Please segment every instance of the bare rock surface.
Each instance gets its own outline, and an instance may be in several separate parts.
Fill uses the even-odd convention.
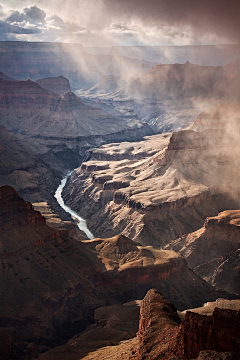
[[[108,287],[114,290],[117,299],[122,302],[136,298],[142,299],[148,290],[153,287],[158,289],[165,297],[169,298],[174,305],[180,310],[196,306],[200,306],[207,301],[213,301],[220,297],[231,299],[237,298],[237,296],[228,294],[223,291],[217,291],[195,274],[187,268],[186,260],[176,252],[160,250],[151,246],[143,246],[121,234],[111,238],[104,239],[98,238],[81,242],[88,250],[93,252],[99,261],[99,266],[101,273],[95,280],[95,285]]]
[[[166,300],[157,290],[151,289],[142,302],[140,311],[139,334],[138,359],[191,359],[195,358],[202,359],[206,358],[227,359],[238,359],[240,350],[239,333],[239,311],[225,309],[215,308],[211,316],[202,315],[189,311],[186,314],[182,322],[178,316],[176,310],[169,301]]]
[[[79,336],[82,340],[91,342],[93,336],[99,337],[99,341],[104,346],[131,338],[135,333],[138,315],[136,304],[121,304],[144,296],[151,286],[157,287],[177,305],[180,310],[201,305],[208,300],[214,300],[219,297],[236,298],[228,293],[216,291],[188,269],[185,258],[173,251],[165,251],[143,246],[121,235],[108,239],[98,239],[80,242],[70,237],[66,231],[47,226],[45,218],[32,205],[21,198],[11,186],[1,186],[0,191],[0,265],[1,279],[0,302],[0,327],[15,327],[18,341],[17,349],[25,356],[29,344],[29,352],[39,353],[51,347],[62,344],[74,335],[82,331],[94,321],[93,309],[99,308],[95,313],[96,325]],[[106,309],[105,305],[115,305]],[[33,348],[29,343],[34,343]]]
[[[36,84],[37,83],[43,88],[49,91],[52,91],[61,95],[63,95],[68,92],[71,92],[71,90],[68,79],[62,76],[57,76],[59,77],[53,77],[42,79],[36,80]]]
[[[148,71],[125,74],[122,78],[122,84],[119,79],[115,79],[115,84],[119,84],[119,88],[109,93],[109,87],[105,86],[107,81],[96,84],[93,88],[86,90],[80,90],[76,92],[82,98],[94,101],[100,101],[110,106],[117,106],[121,104],[122,111],[134,112],[139,118],[145,120],[154,130],[159,132],[176,131],[182,128],[189,126],[199,114],[208,108],[220,103],[229,102],[239,102],[239,97],[240,59],[236,60],[224,66],[200,66],[195,63],[190,64],[187,60],[185,64],[174,63],[170,64],[165,63],[156,66],[152,69]]]
[[[164,249],[173,249],[181,253],[187,259],[189,267],[193,269],[197,274],[213,285],[226,290],[227,291],[239,294],[240,293],[239,282],[240,266],[239,268],[240,245],[240,238],[239,240],[240,230],[239,226],[240,222],[240,210],[230,210],[220,213],[219,216],[207,218],[205,222],[204,227],[190,234],[185,235],[178,239],[171,242]]]
[[[61,178],[61,173],[50,169],[47,163],[41,157],[38,152],[25,142],[19,139],[11,133],[7,131],[4,126],[0,125],[0,185],[9,185],[14,187],[26,200],[34,202],[49,199],[49,194],[51,194],[52,189],[56,188]]]
[[[71,92],[66,93],[63,98],[59,95],[50,91],[41,88],[38,83],[30,81],[7,81],[1,79],[0,90],[1,116],[1,123],[6,126],[7,130],[13,131],[17,134],[21,134],[27,136],[63,137],[62,138],[92,135],[100,135],[118,132],[131,125],[122,120],[122,123],[117,123],[109,116],[105,114],[99,109],[85,106],[79,98]]]
[[[159,137],[159,152],[136,161],[133,156],[137,156],[136,147],[129,143],[129,155],[124,147],[112,145],[92,151],[93,160],[75,171],[65,189],[63,195],[66,203],[88,220],[90,229],[97,237],[101,234],[107,237],[112,233],[114,235],[120,232],[129,237],[145,245],[164,246],[170,241],[200,228],[204,222],[207,216],[215,216],[221,211],[229,209],[237,209],[239,205],[239,164],[238,160],[239,136],[239,120],[240,108],[239,104],[223,104],[215,107],[200,115],[194,123],[194,128],[202,130],[196,131],[191,129],[174,132],[167,145],[167,137]],[[121,151],[129,158],[120,161]],[[201,127],[203,123],[208,123],[206,130]],[[101,161],[93,159],[100,157]]]
[[[6,186],[0,188],[0,200],[1,204],[0,225],[1,290],[0,313],[0,327],[15,327],[18,339],[25,341],[33,340],[40,345],[54,346],[60,343],[75,333],[84,329],[91,319],[93,307],[105,305],[105,302],[100,294],[97,298],[93,293],[93,282],[89,278],[96,272],[97,258],[85,251],[80,242],[69,237],[66,230],[60,230],[47,226],[45,218],[38,212],[33,209],[32,205],[20,198],[12,187]],[[111,296],[107,300],[111,302]],[[109,293],[105,291],[105,296]]]

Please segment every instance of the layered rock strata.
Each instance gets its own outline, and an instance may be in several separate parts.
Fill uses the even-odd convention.
[[[83,330],[91,318],[92,308],[98,304],[100,306],[106,304],[100,294],[98,298],[93,294],[94,285],[89,279],[96,271],[97,259],[93,260],[93,255],[86,252],[80,243],[69,237],[66,230],[57,230],[46,225],[46,221],[39,212],[35,211],[31,204],[20,198],[13,188],[6,186],[0,188],[1,206],[0,230],[1,234],[0,239],[1,294],[0,309],[0,327],[16,327],[16,334],[18,339],[26,341],[37,341],[39,346],[45,345],[50,346],[57,345],[68,338],[76,332]],[[106,297],[108,291],[104,291]]]
[[[238,158],[239,138],[239,120],[240,106],[236,104],[224,104],[211,109],[200,115],[196,120],[192,129],[174,132],[168,142],[168,137],[159,136],[159,143],[156,147],[159,151],[154,155],[147,156],[140,160],[133,160],[137,156],[136,145],[129,144],[128,153],[119,146],[106,146],[92,151],[92,157],[102,161],[93,160],[74,171],[64,193],[64,198],[67,203],[87,219],[91,230],[97,237],[101,234],[107,236],[121,232],[125,235],[146,245],[164,246],[173,239],[200,228],[204,222],[207,216],[215,216],[221,211],[228,209],[237,209],[239,205],[239,163]],[[124,153],[125,160],[120,160]]]
[[[61,75],[69,79],[73,89],[88,88],[96,83],[99,79],[105,75],[114,75],[118,76],[129,71],[138,71],[151,69],[156,64],[138,59],[133,59],[126,56],[118,55],[90,55],[81,44],[54,43],[46,42],[2,41],[0,44],[0,59],[2,71],[9,76],[21,80],[29,79],[33,80],[50,77],[56,77]]]
[[[195,306],[194,304],[202,305],[204,302],[214,300],[219,297],[235,299],[237,296],[217,291],[195,274],[187,268],[186,260],[176,252],[159,250],[151,246],[144,246],[122,235],[118,235],[114,237],[106,239],[97,238],[92,240],[85,240],[81,242],[88,250],[94,253],[101,263],[101,274],[95,278],[95,284],[97,287],[103,285],[113,290],[117,299],[122,302],[131,300],[135,298],[142,299],[151,287],[155,287],[168,298],[169,298],[178,309],[190,308]]]
[[[214,356],[214,351],[217,359],[224,358],[224,353],[231,359],[238,359],[240,355],[239,329],[240,313],[234,310],[215,308],[211,316],[202,315],[188,311],[185,316],[182,322],[178,316],[175,308],[158,291],[151,289],[142,302],[140,311],[139,334],[138,359],[168,359],[173,358],[182,359],[205,358],[203,350],[209,350],[205,352],[206,358],[210,358],[211,355]],[[218,358],[216,353],[223,353],[218,355]]]
[[[225,211],[214,217],[207,218],[205,222],[204,227],[190,234],[185,235],[178,239],[171,242],[164,249],[173,249],[181,253],[187,260],[189,267],[193,269],[197,274],[216,287],[224,289],[227,291],[240,294],[240,290],[239,286],[240,280],[239,276],[240,276],[239,258],[240,254],[240,242],[239,238],[240,234],[240,230],[239,226],[240,222],[240,210],[233,210],[231,211]]]
[[[36,84],[37,83],[43,88],[49,91],[52,91],[61,95],[63,95],[66,93],[71,92],[71,90],[68,79],[62,76],[57,76],[59,77],[53,77],[42,79],[36,80]]]
[[[7,328],[11,327],[15,328],[18,341],[22,341],[23,355],[27,351],[26,347],[29,343],[29,351],[38,354],[46,349],[63,343],[74,335],[84,330],[89,324],[94,322],[93,311],[97,308],[108,305],[119,304],[134,300],[136,296],[141,299],[151,286],[155,286],[167,296],[182,310],[186,308],[199,306],[208,300],[214,300],[219,297],[236,298],[228,293],[216,291],[193,273],[188,270],[186,260],[180,255],[172,251],[165,251],[143,246],[121,235],[108,239],[98,239],[80,242],[70,238],[66,230],[60,230],[48,226],[44,217],[28,202],[19,197],[15,190],[9,186],[2,186],[0,190],[0,264],[1,279],[0,300],[0,327]],[[115,332],[119,336],[117,341],[130,337],[121,321],[121,315],[115,325],[110,321],[113,315],[109,315],[109,320]],[[102,313],[103,309],[95,314],[95,318],[100,321],[100,326],[108,326],[109,322]],[[35,343],[34,347],[30,346],[31,342]],[[96,332],[101,333],[99,326]],[[121,306],[117,311],[121,314]],[[122,331],[118,332],[120,324]]]

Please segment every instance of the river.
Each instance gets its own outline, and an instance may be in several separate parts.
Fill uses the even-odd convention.
[[[74,211],[64,203],[62,196],[62,191],[66,184],[68,178],[71,174],[72,172],[73,171],[69,172],[65,178],[63,178],[55,193],[54,197],[56,198],[60,206],[68,213],[74,218],[78,220],[78,228],[84,232],[89,239],[91,239],[95,238],[88,228],[85,220],[81,217]]]

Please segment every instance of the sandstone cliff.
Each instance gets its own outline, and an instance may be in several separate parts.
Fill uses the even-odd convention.
[[[183,319],[182,323],[177,314],[176,309],[157,290],[151,289],[142,302],[140,311],[139,336],[138,359],[166,359],[175,358],[179,359],[206,358],[211,358],[215,351],[222,354],[215,354],[216,359],[228,358],[233,359],[238,359],[240,355],[239,328],[240,315],[238,311],[215,308],[211,316],[201,315],[188,311]],[[210,350],[206,356],[205,358],[203,350]]]
[[[123,150],[120,146],[110,145],[98,149],[94,149],[90,155],[103,161],[94,160],[84,165],[73,173],[64,193],[64,199],[72,208],[88,219],[89,227],[96,236],[108,236],[121,232],[125,235],[146,245],[162,246],[184,234],[197,230],[202,226],[207,216],[213,216],[226,209],[237,209],[239,205],[239,163],[238,158],[239,140],[239,118],[240,108],[239,104],[227,104],[217,106],[199,116],[193,126],[197,131],[191,129],[174,132],[170,138],[159,135],[159,143],[156,147],[159,151],[154,155],[144,151],[141,143],[142,150],[136,151],[136,145],[131,144]],[[140,160],[133,158],[142,152],[144,158]],[[120,161],[122,154],[126,159]]]
[[[83,98],[87,98],[96,101],[101,101],[112,106],[121,108],[121,111],[133,112],[141,119],[147,122],[155,132],[167,132],[178,131],[179,129],[188,127],[200,113],[211,107],[224,102],[239,102],[239,92],[240,76],[239,59],[236,60],[224,66],[205,66],[195,65],[199,62],[191,63],[187,62],[184,64],[175,63],[167,64],[168,61],[156,66],[151,70],[143,72],[126,73],[120,80],[115,77],[115,83],[119,85],[119,89],[109,93],[109,89],[114,81],[106,79],[88,90],[79,90],[78,95]]]
[[[208,300],[214,300],[219,297],[236,298],[233,295],[215,290],[187,268],[186,260],[180,255],[172,251],[165,251],[143,246],[121,235],[108,239],[98,239],[80,242],[70,238],[66,230],[60,230],[48,226],[45,219],[39,212],[34,210],[32,205],[21,198],[11,186],[2,186],[0,190],[0,264],[1,278],[0,301],[0,327],[7,328],[11,327],[15,328],[18,341],[22,341],[21,345],[26,353],[28,343],[34,342],[35,350],[39,353],[49,348],[63,343],[74,335],[84,330],[89,324],[94,322],[93,310],[102,306],[124,303],[133,300],[137,297],[141,299],[152,286],[157,287],[177,305],[181,310],[201,305]],[[117,341],[131,337],[122,323],[122,330],[116,329]],[[101,319],[102,315],[95,315],[96,319]],[[9,348],[7,340],[5,349]],[[102,331],[98,327],[97,334]]]
[[[194,307],[196,304],[200,305],[207,301],[210,301],[219,297],[236,298],[236,296],[221,292],[216,291],[195,274],[187,268],[187,264],[185,259],[177,253],[173,251],[163,251],[150,246],[145,247],[138,243],[122,235],[118,235],[114,237],[106,239],[97,238],[92,240],[85,240],[81,242],[87,249],[97,256],[101,268],[101,272],[95,279],[95,286],[101,286],[108,287],[114,290],[116,298],[122,302],[134,299],[142,299],[146,293],[151,287],[155,287],[168,298],[179,309]]]

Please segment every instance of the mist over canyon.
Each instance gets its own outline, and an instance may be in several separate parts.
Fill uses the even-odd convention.
[[[239,235],[240,213],[240,166],[239,157],[240,117],[240,45],[134,46],[97,46],[55,42],[0,41],[0,48],[0,352],[0,359],[136,359],[233,359],[239,359],[240,245]],[[66,174],[66,183],[60,194],[66,206],[85,220],[93,239],[88,239],[85,232],[79,230],[77,217],[65,210],[55,193]]]

